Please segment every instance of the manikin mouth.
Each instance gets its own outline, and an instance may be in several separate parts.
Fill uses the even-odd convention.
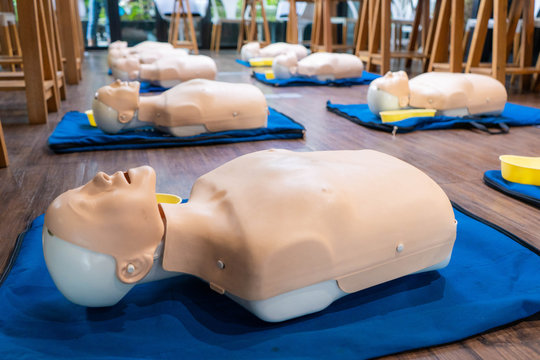
[[[131,184],[131,180],[128,172],[127,171],[123,173],[125,178],[127,179],[125,180],[129,183],[127,184]]]

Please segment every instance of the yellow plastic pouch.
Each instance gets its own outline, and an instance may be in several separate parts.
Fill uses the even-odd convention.
[[[92,110],[88,110],[84,112],[87,115],[88,119],[89,122],[92,127],[97,127],[97,125],[94,118]]]
[[[271,67],[273,63],[273,58],[270,58],[260,57],[258,58],[253,58],[249,60],[249,63],[251,67]]]
[[[395,122],[409,118],[416,117],[435,117],[436,109],[407,109],[403,110],[384,111],[380,112],[381,119],[383,123]]]
[[[176,195],[171,194],[157,193],[156,194],[156,199],[158,203],[173,204],[177,204],[181,202],[182,198]]]
[[[264,72],[266,80],[271,80],[275,79],[275,75],[273,71],[271,70]]]
[[[503,155],[498,158],[501,160],[501,170],[502,176],[505,180],[517,183],[540,186],[540,157],[533,157],[509,155]]]

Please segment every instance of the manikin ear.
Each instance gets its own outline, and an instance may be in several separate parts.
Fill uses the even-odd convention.
[[[118,117],[118,121],[121,123],[127,123],[131,121],[134,116],[135,111],[133,110],[127,110],[119,112]]]
[[[142,254],[136,258],[124,260],[125,259],[116,259],[117,266],[116,271],[118,278],[123,282],[129,284],[135,283],[141,280],[148,274],[151,269],[153,265],[153,254]]]
[[[409,97],[407,96],[400,96],[399,99],[399,106],[402,108],[407,107],[409,104]]]

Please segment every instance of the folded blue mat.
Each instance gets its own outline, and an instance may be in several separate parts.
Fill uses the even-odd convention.
[[[275,79],[267,80],[264,73],[253,72],[252,76],[257,80],[265,84],[278,87],[293,86],[333,86],[340,87],[358,85],[367,85],[380,76],[380,75],[364,71],[362,77],[338,79],[322,81],[315,78],[301,77],[292,77],[288,79]]]
[[[510,196],[530,204],[540,209],[540,186],[530,185],[517,183],[508,181],[503,178],[500,170],[489,170],[484,173],[483,181],[489,186]]]
[[[245,61],[240,59],[236,59],[236,62],[242,65],[247,67],[251,67],[250,63],[248,62],[250,61]]]
[[[442,270],[407,276],[344,297],[323,311],[286,322],[273,324],[263,322],[226,297],[217,294],[199,279],[187,275],[137,286],[116,306],[104,308],[86,308],[72,304],[59,293],[50,278],[43,259],[41,239],[43,215],[36,219],[27,232],[19,236],[11,270],[0,289],[0,357],[7,358],[55,359],[60,357],[129,359],[140,358],[212,358],[227,359],[306,358],[357,359],[374,357],[458,340],[540,312],[540,258],[538,250],[526,248],[518,243],[519,239],[491,227],[457,209],[458,235],[450,264]]]
[[[67,112],[49,138],[48,145],[54,152],[61,153],[100,150],[110,150],[184,146],[207,145],[278,139],[297,139],[302,138],[305,131],[304,127],[287,116],[269,107],[269,114],[266,128],[261,128],[245,130],[235,130],[209,133],[185,137],[177,137],[152,129],[143,129],[115,134],[107,134],[95,127],[90,126],[86,114],[78,112]]]
[[[367,104],[358,104],[346,105],[334,104],[327,100],[327,110],[332,112],[358,124],[369,128],[391,132],[404,133],[419,130],[429,130],[444,129],[462,127],[473,127],[479,130],[492,134],[499,134],[509,132],[508,126],[521,126],[536,125],[540,124],[540,109],[509,103],[506,104],[502,114],[498,116],[473,116],[460,118],[458,117],[440,116],[430,117],[414,117],[391,123],[384,123],[370,111]],[[492,127],[499,127],[493,131]]]
[[[154,85],[153,85],[149,82],[142,81],[140,84],[140,88],[139,93],[161,92],[168,90],[170,88],[165,88],[160,86]]]

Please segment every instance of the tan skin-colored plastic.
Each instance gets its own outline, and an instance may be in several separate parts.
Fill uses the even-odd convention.
[[[185,81],[198,78],[214,80],[218,71],[215,63],[210,57],[202,55],[189,55],[187,56],[163,57],[149,64],[141,64],[138,58],[123,58],[115,60],[112,64],[112,68],[127,73],[130,80],[155,81],[167,81],[172,80]]]
[[[488,76],[476,74],[468,74],[435,72],[420,74],[409,81],[405,72],[401,71],[396,73],[388,73],[383,77],[375,80],[373,84],[378,88],[398,97],[401,107],[410,106],[416,108],[429,108],[439,110],[445,110],[461,108],[467,108],[469,113],[473,115],[494,112],[502,109],[507,100],[507,93],[505,87],[498,81]]]
[[[122,123],[128,122],[132,120],[136,110],[139,108],[139,94],[140,84],[137,82],[123,82],[117,80],[110,85],[101,88],[95,93],[95,98],[102,102],[106,105],[118,111],[118,121]]]
[[[421,171],[398,159],[372,150],[297,153],[285,150],[266,150],[239,157],[202,176],[196,181],[186,204],[160,204],[165,225],[163,264],[164,270],[192,274],[208,281],[214,290],[227,292],[247,300],[260,300],[334,278],[345,292],[351,292],[407,274],[441,262],[450,255],[456,233],[455,220],[450,202],[440,187]],[[91,250],[113,255],[122,264],[133,258],[134,246],[141,246],[140,253],[148,255],[164,232],[158,221],[159,213],[154,197],[155,177],[138,175],[147,172],[147,168],[128,171],[131,182],[117,181],[106,192],[92,183],[101,181],[102,174],[85,186],[65,193],[55,200],[47,212],[44,225],[60,238]],[[368,280],[358,276],[363,273],[370,275]],[[125,282],[126,276],[122,273],[118,276]]]
[[[116,273],[119,279],[126,283],[134,283],[142,279],[152,267],[155,250],[163,238],[164,226],[155,198],[155,172],[148,166],[131,169],[126,173],[118,172],[110,176],[100,171],[87,185],[66,192],[55,199],[46,212],[45,223],[50,232],[62,239],[91,250],[113,256],[116,261]]]
[[[376,79],[372,82],[372,85],[377,87],[380,90],[385,91],[397,97],[400,107],[407,107],[409,104],[409,96],[410,92],[409,85],[409,80],[407,74],[403,71],[399,71],[397,72],[387,72],[383,77]]]
[[[110,68],[116,59],[131,57],[135,57],[141,60],[139,62],[146,63],[150,61],[144,59],[148,57],[153,57],[153,54],[158,54],[162,56],[166,54],[171,54],[180,55],[184,51],[179,49],[175,49],[170,43],[147,41],[142,42],[132,47],[127,47],[127,42],[119,41],[115,41],[108,46],[108,64]],[[158,58],[157,56],[154,61]]]
[[[198,79],[182,83],[158,95],[139,97],[139,84],[135,82],[124,82],[116,81],[112,84],[99,89],[96,94],[96,99],[118,111],[120,123],[131,120],[136,110],[140,121],[150,122],[159,126],[172,127],[203,124],[209,131],[213,132],[243,128],[243,129],[265,127],[267,121],[268,111],[266,99],[261,91],[256,87],[250,84],[241,84],[220,82],[210,80]]]
[[[292,44],[281,42],[273,43],[261,49],[259,42],[252,42],[244,45],[242,50],[246,49],[254,57],[266,57],[273,58],[279,55],[289,53],[294,53],[297,59],[299,60],[307,56],[308,54],[307,48],[302,45],[298,44]]]
[[[295,57],[291,54],[280,55],[276,60],[280,65],[286,68],[294,76],[329,76],[335,79],[358,77],[362,76],[364,67],[362,61],[357,57],[351,54],[329,53],[319,52],[311,54],[299,61],[296,61]]]

